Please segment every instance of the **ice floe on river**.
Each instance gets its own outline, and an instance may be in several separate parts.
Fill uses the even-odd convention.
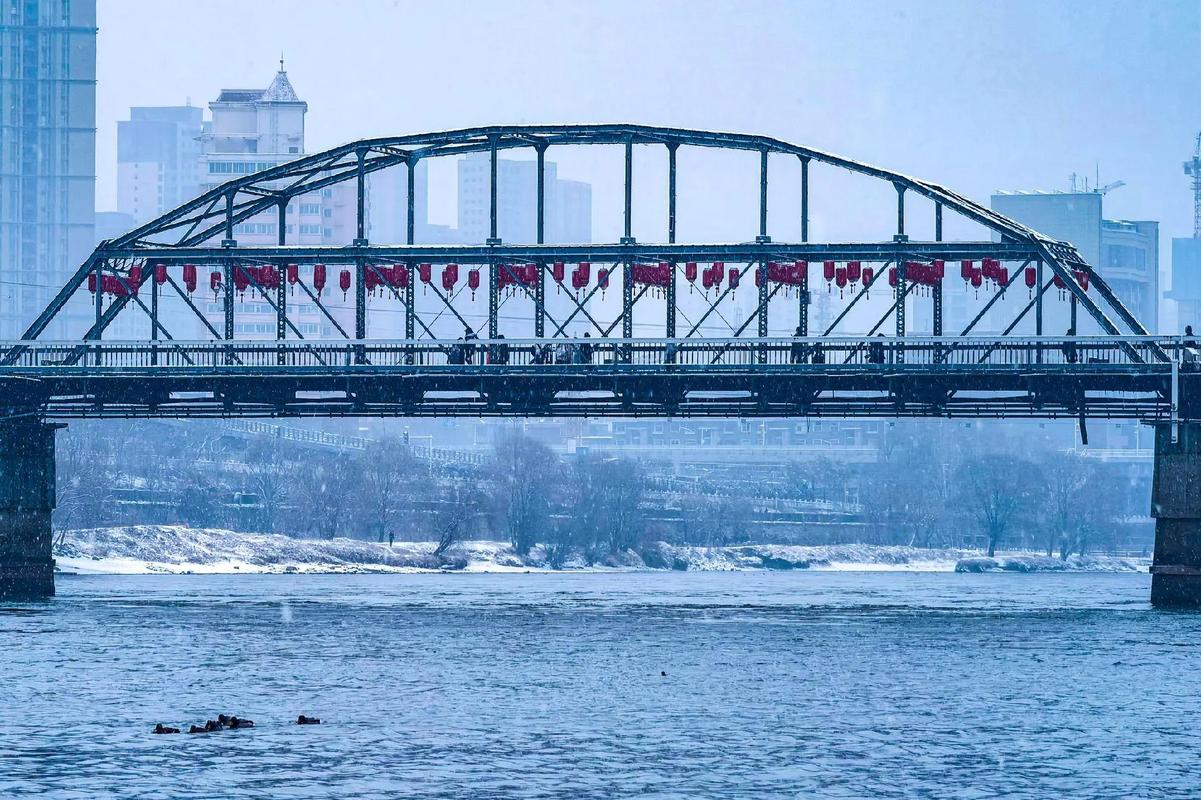
[[[397,542],[393,545],[343,538],[320,540],[168,525],[140,525],[67,531],[53,551],[60,570],[67,572],[119,574],[182,573],[370,573],[430,571],[515,572],[551,570],[544,552],[536,547],[527,557],[518,556],[505,541],[466,541],[438,557],[433,542]],[[1066,560],[1034,554],[1005,554],[989,559],[972,551],[855,544],[810,546],[788,545],[743,545],[723,547],[678,546],[659,542],[639,555],[632,552],[591,565],[576,557],[563,566],[568,569],[666,569],[700,571],[768,569],[849,570],[967,572],[1006,571],[1145,571],[1147,559],[1073,555]]]

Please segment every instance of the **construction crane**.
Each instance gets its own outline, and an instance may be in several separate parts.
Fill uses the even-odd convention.
[[[1197,136],[1194,154],[1191,160],[1183,163],[1185,174],[1191,176],[1194,199],[1194,239],[1201,239],[1201,132]]]

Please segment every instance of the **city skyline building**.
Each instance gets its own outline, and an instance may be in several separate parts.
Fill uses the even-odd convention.
[[[140,225],[193,198],[199,191],[199,159],[203,129],[203,109],[189,105],[182,106],[152,107],[131,107],[129,120],[117,121],[118,166],[117,179],[117,210],[131,216],[135,225]]]
[[[995,192],[990,200],[992,209],[1051,237],[1072,243],[1085,261],[1099,270],[1126,307],[1154,334],[1159,330],[1159,302],[1160,298],[1158,221],[1109,220],[1103,217],[1103,193],[1099,191]],[[1047,303],[1044,313],[1044,333],[1059,334],[1070,324],[1067,304]],[[1092,332],[1094,324],[1087,314],[1078,315],[1078,333]]]
[[[223,89],[209,105],[211,120],[204,123],[198,156],[199,193],[203,193],[231,179],[292,161],[305,154],[305,117],[309,106],[297,96],[281,60],[279,69],[267,89]],[[283,237],[288,244],[348,244],[356,235],[356,198],[353,183],[342,183],[293,198],[286,208]],[[245,338],[275,338],[277,325],[275,309],[252,288],[236,297],[234,335]],[[235,224],[233,237],[241,244],[277,245],[281,237],[279,214],[273,209]],[[305,338],[329,338],[335,334],[334,326],[307,297],[289,307],[289,318]],[[212,326],[220,330],[225,321],[223,304],[218,297],[201,305]],[[350,323],[344,304],[331,292],[322,300],[343,327]],[[205,334],[203,324],[195,320],[195,335]],[[389,335],[389,331],[376,331],[372,335]]]
[[[18,338],[93,247],[95,199],[96,51],[96,0],[45,0],[36,3],[0,0],[0,340]],[[55,323],[47,336],[80,335],[89,309],[83,298],[69,304],[62,321]]]
[[[503,242],[532,243],[537,242],[537,160],[497,159],[497,235]],[[588,243],[592,242],[591,185],[585,182],[558,178],[556,162],[546,160],[544,180],[544,239],[546,243]],[[457,215],[459,237],[464,244],[483,244],[490,236],[490,157],[484,153],[473,153],[459,160],[457,167],[458,188]]]

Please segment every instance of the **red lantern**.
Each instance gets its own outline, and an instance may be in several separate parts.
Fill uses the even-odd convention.
[[[862,275],[861,261],[851,261],[846,263],[846,273],[847,281],[853,284],[859,281]]]
[[[447,292],[453,291],[458,279],[458,264],[447,264],[444,268],[442,274],[442,288]]]
[[[1087,292],[1089,284],[1089,272],[1081,270],[1076,272],[1076,279],[1082,289]]]
[[[982,285],[983,279],[982,269],[973,269],[971,276],[971,284],[974,288],[978,288]]]
[[[222,286],[222,273],[218,271],[212,271],[210,275],[210,288],[214,295],[214,299],[215,299]]]
[[[326,285],[326,268],[324,264],[315,264],[313,268],[313,277],[312,281],[314,287],[319,297]]]
[[[472,269],[468,271],[467,281],[468,287],[472,294],[472,299],[474,299],[475,293],[478,289],[480,285],[480,273],[478,269]]]
[[[598,270],[598,284],[602,291],[606,290],[609,285],[609,270],[606,268],[602,268]]]
[[[734,290],[738,288],[740,281],[741,274],[738,269],[731,269],[729,276],[729,286],[730,290]],[[756,270],[756,281],[758,281],[759,276],[759,272]]]
[[[419,278],[423,284],[427,284],[431,283],[432,277],[432,265],[429,263],[422,263],[418,265]]]
[[[971,282],[974,271],[974,263],[970,260],[961,261],[961,278],[966,282]]]
[[[195,265],[186,263],[183,267],[183,278],[186,290],[189,295],[196,291],[197,283],[197,270]],[[157,281],[161,284],[166,278],[166,269],[164,265],[159,265],[162,273],[162,280]],[[158,280],[157,274],[155,279]]]
[[[1037,269],[1034,267],[1027,267],[1024,271],[1024,278],[1026,286],[1032,290],[1037,285]]]
[[[833,261],[825,261],[823,264],[823,276],[826,281],[829,282],[834,280],[836,276],[836,263]]]
[[[712,282],[714,286],[719,286],[725,278],[725,269],[724,262],[713,262],[711,269],[712,269]]]
[[[161,263],[154,266],[154,279],[156,284],[161,285],[165,284],[167,280],[167,269],[166,265]],[[185,265],[185,273],[188,266],[195,267],[192,265]]]
[[[88,282],[87,282],[89,293],[95,294],[97,290],[97,284],[95,271],[88,274]],[[214,273],[215,275],[218,273]]]
[[[895,288],[898,284],[898,280],[897,271],[896,267],[890,267],[888,271],[888,282],[890,286]]]
[[[874,268],[868,266],[862,268],[862,279],[865,289],[872,283],[875,274],[874,272]]]
[[[848,281],[847,269],[844,267],[837,267],[835,273],[835,282],[839,289],[844,289]]]
[[[351,286],[351,274],[348,269],[344,269],[340,272],[339,279],[339,286],[343,293],[345,298],[347,293]]]
[[[299,279],[298,264],[288,264],[286,270],[287,280],[290,285],[295,285]]]
[[[564,262],[555,262],[552,266],[552,278],[558,285],[563,283],[565,275],[565,266]]]
[[[698,272],[697,262],[687,262],[685,265],[685,277],[688,282],[693,283],[697,280]]]
[[[934,260],[932,263],[933,271],[934,275],[933,276],[936,281],[940,281],[944,279],[945,275],[945,261],[941,260]]]
[[[246,267],[236,267],[233,272],[234,286],[239,295],[243,294],[249,285],[249,276]]]
[[[129,287],[133,295],[137,296],[141,280],[141,276],[142,270],[141,266],[134,265],[129,268],[128,277],[128,281]]]

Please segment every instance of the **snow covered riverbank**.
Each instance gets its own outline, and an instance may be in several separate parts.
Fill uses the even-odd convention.
[[[507,543],[494,541],[464,541],[439,558],[432,542],[397,542],[394,546],[344,538],[325,540],[296,539],[280,535],[243,533],[226,530],[149,525],[67,531],[54,553],[60,570],[68,572],[119,574],[183,573],[342,573],[441,571],[493,572],[551,570],[540,547],[524,558],[514,553]],[[630,553],[594,566],[577,559],[563,565],[568,569],[668,569],[698,571],[724,571],[757,569],[862,570],[966,572],[1001,571],[1132,571],[1146,569],[1148,560],[1099,556],[1073,557],[1065,561],[1032,554],[1008,554],[990,560],[970,551],[856,544],[819,546],[747,545],[724,547],[692,547],[659,544],[641,555]]]

